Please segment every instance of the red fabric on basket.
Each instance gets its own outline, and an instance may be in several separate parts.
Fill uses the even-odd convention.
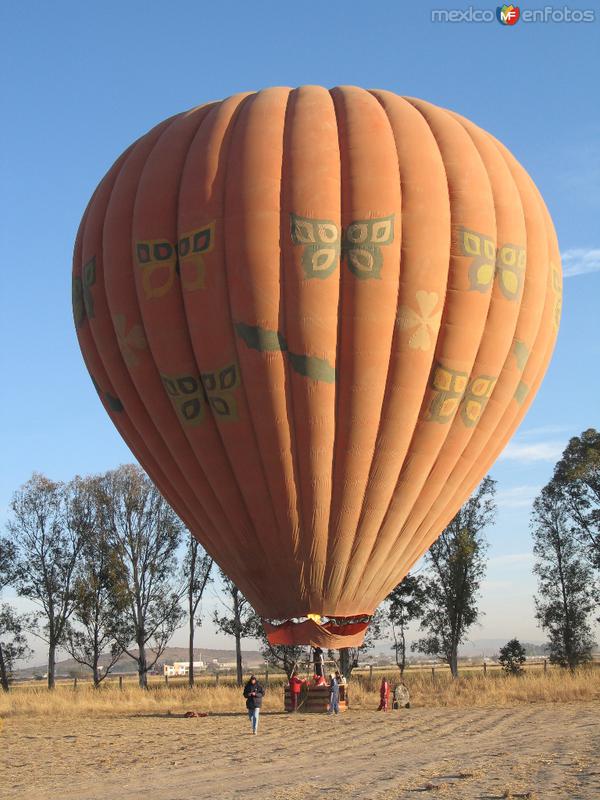
[[[289,620],[277,626],[263,620],[263,624],[269,643],[276,645],[297,645],[306,644],[326,648],[357,647],[362,644],[369,622],[358,622],[339,625],[330,622],[322,624],[310,619],[296,624]]]

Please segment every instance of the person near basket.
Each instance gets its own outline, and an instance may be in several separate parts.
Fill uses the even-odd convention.
[[[296,671],[294,671],[289,680],[289,685],[291,705],[292,706],[291,711],[296,712],[297,710],[301,692],[304,681],[299,678]]]
[[[385,676],[382,680],[380,688],[380,704],[377,710],[387,712],[389,705],[390,689],[390,685]]]

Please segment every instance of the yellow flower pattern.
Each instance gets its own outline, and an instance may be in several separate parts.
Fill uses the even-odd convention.
[[[128,328],[126,319],[124,314],[119,313],[114,315],[113,322],[120,350],[124,360],[128,367],[135,367],[139,361],[138,353],[135,351],[145,350],[147,347],[147,343],[142,325],[135,324]]]

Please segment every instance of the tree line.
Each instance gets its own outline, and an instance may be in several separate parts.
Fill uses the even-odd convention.
[[[176,555],[184,535],[184,526],[144,472],[138,466],[126,465],[101,475],[73,479],[68,483],[55,482],[37,473],[15,493],[10,506],[11,515],[7,528],[9,536],[0,540],[0,586],[13,585],[19,596],[29,599],[37,610],[19,616],[6,602],[0,608],[0,679],[5,690],[15,661],[27,654],[26,632],[46,641],[48,688],[55,687],[56,650],[63,647],[78,663],[89,667],[98,686],[125,652],[136,662],[140,687],[147,686],[147,675],[161,656],[174,633],[184,622],[186,604],[190,647],[193,652],[195,622],[199,604],[210,577],[212,561],[193,537],[185,537],[185,556],[180,564]],[[108,662],[102,670],[99,657],[108,655]]]
[[[35,473],[13,496],[6,537],[0,538],[0,587],[13,586],[19,596],[29,599],[37,610],[19,615],[9,603],[0,603],[0,683],[7,692],[15,662],[28,656],[27,633],[45,640],[48,652],[48,687],[55,687],[56,650],[63,647],[77,662],[89,668],[98,686],[125,652],[136,662],[139,684],[146,688],[148,672],[156,665],[176,629],[187,623],[190,668],[189,681],[193,686],[194,636],[206,587],[213,581],[214,564],[140,468],[129,464],[107,473],[60,483]],[[538,590],[535,600],[537,622],[546,633],[550,662],[572,669],[590,659],[593,646],[592,624],[600,602],[600,434],[592,428],[572,439],[555,467],[553,477],[535,500],[530,520]],[[487,530],[496,517],[495,482],[487,476],[427,552],[422,570],[406,576],[377,610],[361,648],[345,648],[334,654],[347,678],[377,641],[388,639],[401,674],[408,664],[410,650],[428,654],[448,664],[454,678],[458,675],[458,649],[480,617],[480,588],[486,572]],[[290,673],[297,662],[308,658],[307,648],[271,646],[265,638],[259,618],[235,584],[221,570],[222,608],[213,611],[212,624],[235,640],[238,683],[242,682],[242,639],[259,639],[265,661]],[[502,651],[517,673],[523,649],[513,639]],[[181,544],[185,543],[184,558],[177,559]]]

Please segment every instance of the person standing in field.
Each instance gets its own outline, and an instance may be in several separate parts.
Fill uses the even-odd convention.
[[[290,697],[292,709],[291,708],[292,712],[296,712],[298,708],[298,704],[303,683],[304,683],[297,675],[295,670],[289,680]]]
[[[338,682],[334,673],[330,674],[330,688],[329,709],[328,714],[330,715],[334,713],[339,714],[340,687]]]
[[[390,685],[385,676],[382,680],[380,688],[380,704],[377,710],[387,712],[389,704],[390,689]]]
[[[246,706],[249,718],[252,724],[252,733],[257,736],[260,711],[265,691],[263,687],[257,680],[256,676],[252,675],[244,688],[243,694],[246,699]]]

